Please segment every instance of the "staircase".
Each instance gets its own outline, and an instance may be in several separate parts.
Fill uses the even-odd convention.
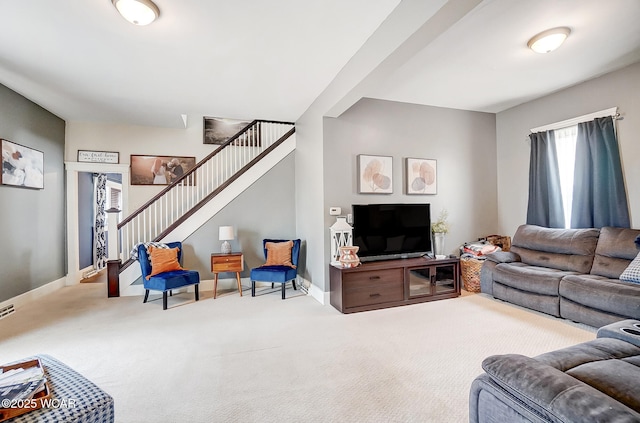
[[[259,120],[255,120],[194,166],[194,168],[172,183],[117,225],[118,244],[120,248],[118,269],[109,271],[109,289],[109,295],[112,297],[113,285],[118,286],[119,295],[139,295],[143,293],[142,285],[132,285],[140,276],[140,269],[130,257],[130,252],[138,243],[151,241],[163,242],[170,233],[172,241],[183,241],[203,224],[276,164],[295,148],[295,128],[293,123]],[[111,261],[109,266],[114,266],[117,261]],[[112,280],[118,275],[120,280]]]

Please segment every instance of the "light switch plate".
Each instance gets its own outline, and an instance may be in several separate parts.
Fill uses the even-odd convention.
[[[333,216],[337,216],[341,214],[341,208],[339,207],[330,207],[329,212],[330,215]]]

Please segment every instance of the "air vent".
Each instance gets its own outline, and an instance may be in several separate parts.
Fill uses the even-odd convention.
[[[1,319],[11,314],[15,311],[14,306],[15,305],[11,304],[0,309],[0,319]]]

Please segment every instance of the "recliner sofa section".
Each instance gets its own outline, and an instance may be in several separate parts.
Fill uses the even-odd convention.
[[[640,234],[640,230],[623,228],[605,227],[601,229],[559,229],[545,228],[533,225],[521,225],[513,236],[511,252],[501,252],[488,255],[481,271],[481,292],[492,295],[496,298],[555,316],[598,327],[626,319],[640,319],[640,284],[620,281],[619,277],[639,252],[634,241]]]

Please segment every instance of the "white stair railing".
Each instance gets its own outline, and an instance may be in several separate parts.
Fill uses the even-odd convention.
[[[120,258],[125,263],[129,258],[129,253],[139,242],[156,241],[160,240],[182,220],[188,217],[235,179],[263,155],[296,131],[293,123],[256,120],[232,137],[180,178],[166,188],[121,222],[118,227]]]

